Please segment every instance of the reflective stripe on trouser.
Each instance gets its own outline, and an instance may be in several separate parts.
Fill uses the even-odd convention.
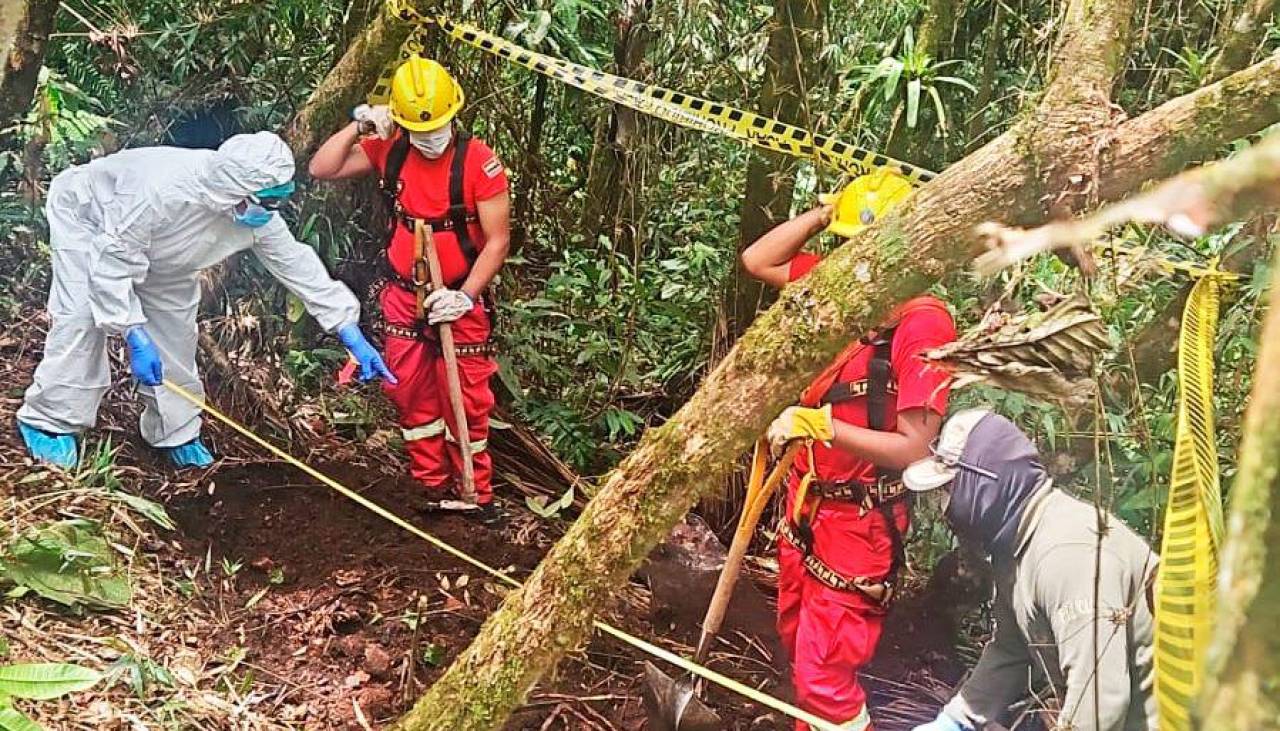
[[[50,226],[53,268],[47,306],[51,321],[42,358],[16,417],[36,427],[53,433],[77,433],[95,425],[100,402],[111,382],[107,334],[95,325],[88,300],[89,242],[96,233],[59,205],[64,192],[52,188],[47,213]],[[162,354],[165,375],[198,395],[204,395],[195,367],[196,324],[199,284],[195,278],[162,282],[149,279],[134,287],[148,322],[146,328]],[[156,446],[173,446],[189,441],[199,435],[201,423],[199,410],[176,395],[145,388],[140,390],[145,405],[140,428],[145,441]]]
[[[399,381],[397,386],[383,385],[384,391],[397,409],[410,462],[410,474],[429,489],[443,489],[459,480],[462,472],[461,452],[450,436],[455,433],[447,386],[446,365],[434,344],[416,339],[387,335],[384,351],[386,362]],[[458,362],[464,409],[467,417],[478,502],[485,503],[492,499],[491,481],[492,469],[487,447],[490,414],[495,402],[488,380],[497,369],[496,362],[486,356],[460,356]],[[414,321],[416,301],[412,293],[389,285],[382,292],[382,314],[392,324],[408,326]],[[483,342],[488,337],[488,320],[480,306],[453,324],[457,342]]]

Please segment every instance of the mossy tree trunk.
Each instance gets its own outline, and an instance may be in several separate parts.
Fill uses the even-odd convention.
[[[394,57],[412,27],[408,24],[391,18],[384,12],[377,12],[363,33],[351,44],[335,66],[317,86],[294,118],[286,135],[296,157],[301,161],[309,157],[322,142],[347,120],[351,109],[363,102],[385,64]]]
[[[0,5],[0,118],[7,127],[13,119],[23,116],[30,108],[44,56],[45,46],[59,6],[58,0],[1,0]],[[7,142],[1,137],[0,145]]]
[[[1238,470],[1231,496],[1225,550],[1222,560],[1217,609],[1209,655],[1207,679],[1199,700],[1198,727],[1218,731],[1247,731],[1276,728],[1280,713],[1280,599],[1280,308],[1274,305],[1275,292],[1280,292],[1280,249],[1271,267],[1273,302],[1260,337],[1260,347],[1239,456]]]
[[[810,276],[786,288],[775,305],[759,317],[686,405],[664,425],[648,431],[635,451],[605,479],[595,499],[519,590],[513,592],[487,621],[473,643],[395,727],[404,731],[474,731],[500,728],[538,682],[566,654],[580,647],[596,614],[700,495],[719,486],[739,455],[842,346],[883,318],[894,304],[963,267],[969,258],[972,227],[991,218],[1019,224],[1044,220],[1050,203],[1064,196],[1083,205],[1092,198],[1123,197],[1175,162],[1146,156],[1149,167],[1122,167],[1098,160],[1097,136],[1125,134],[1110,124],[1109,90],[1124,63],[1131,5],[1074,0],[1057,61],[1073,72],[1055,74],[1039,110],[987,145],[951,167],[899,209],[832,254]],[[1123,149],[1146,148],[1185,160],[1189,151],[1213,149],[1231,139],[1237,117],[1251,117],[1265,127],[1264,115],[1222,109],[1215,124],[1202,124],[1204,117],[1156,134],[1149,125],[1135,126],[1151,139],[1123,139]],[[1232,95],[1250,108],[1258,97],[1232,81]],[[1088,196],[1074,188],[1079,177],[1098,182]],[[1272,104],[1270,122],[1280,118],[1280,110]],[[1178,145],[1163,141],[1166,135],[1180,139]]]
[[[823,75],[818,59],[828,0],[774,0],[762,85],[756,107],[759,113],[805,128],[811,127],[807,108],[806,93],[810,83]],[[797,162],[794,158],[774,153],[755,153],[749,162],[744,195],[740,210],[739,245],[745,247],[790,215]],[[727,326],[725,335],[730,342],[742,334],[769,295],[762,285],[736,265],[735,276],[726,292],[725,307]]]

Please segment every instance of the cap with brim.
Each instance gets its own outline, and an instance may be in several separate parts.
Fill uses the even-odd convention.
[[[953,480],[958,468],[945,466],[937,457],[929,457],[917,461],[908,466],[902,474],[902,481],[909,490],[917,492],[925,492],[944,486]]]
[[[985,409],[968,409],[954,414],[943,426],[932,456],[918,460],[907,467],[902,474],[902,481],[909,490],[916,492],[923,492],[937,489],[951,482],[955,477],[960,459],[970,434],[979,422],[992,412]]]

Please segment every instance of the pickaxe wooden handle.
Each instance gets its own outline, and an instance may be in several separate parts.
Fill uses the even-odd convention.
[[[455,435],[463,461],[462,487],[461,496],[463,501],[474,505],[476,501],[473,460],[467,419],[464,406],[457,361],[457,354],[450,323],[442,323],[437,326],[445,365],[450,404],[454,415]],[[433,291],[444,287],[441,267],[431,227],[418,219],[415,229],[415,236],[419,247],[428,263]]]

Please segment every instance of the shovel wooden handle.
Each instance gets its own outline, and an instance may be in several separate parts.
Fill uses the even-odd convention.
[[[450,403],[454,415],[455,435],[463,461],[463,470],[461,496],[463,501],[470,504],[476,503],[473,460],[468,426],[461,389],[455,344],[450,323],[442,323],[437,326],[443,355],[446,366],[446,377]],[[415,228],[415,235],[428,263],[433,291],[444,287],[441,267],[431,227],[418,219]]]
[[[762,440],[756,444],[751,477],[747,489],[745,502],[735,534],[702,625],[702,630],[694,658],[695,663],[702,664],[706,659],[713,641],[718,634],[734,591],[743,561],[761,515],[771,496],[789,470],[803,442],[795,441],[790,444],[767,478],[763,479],[763,463],[768,451],[768,443]]]

